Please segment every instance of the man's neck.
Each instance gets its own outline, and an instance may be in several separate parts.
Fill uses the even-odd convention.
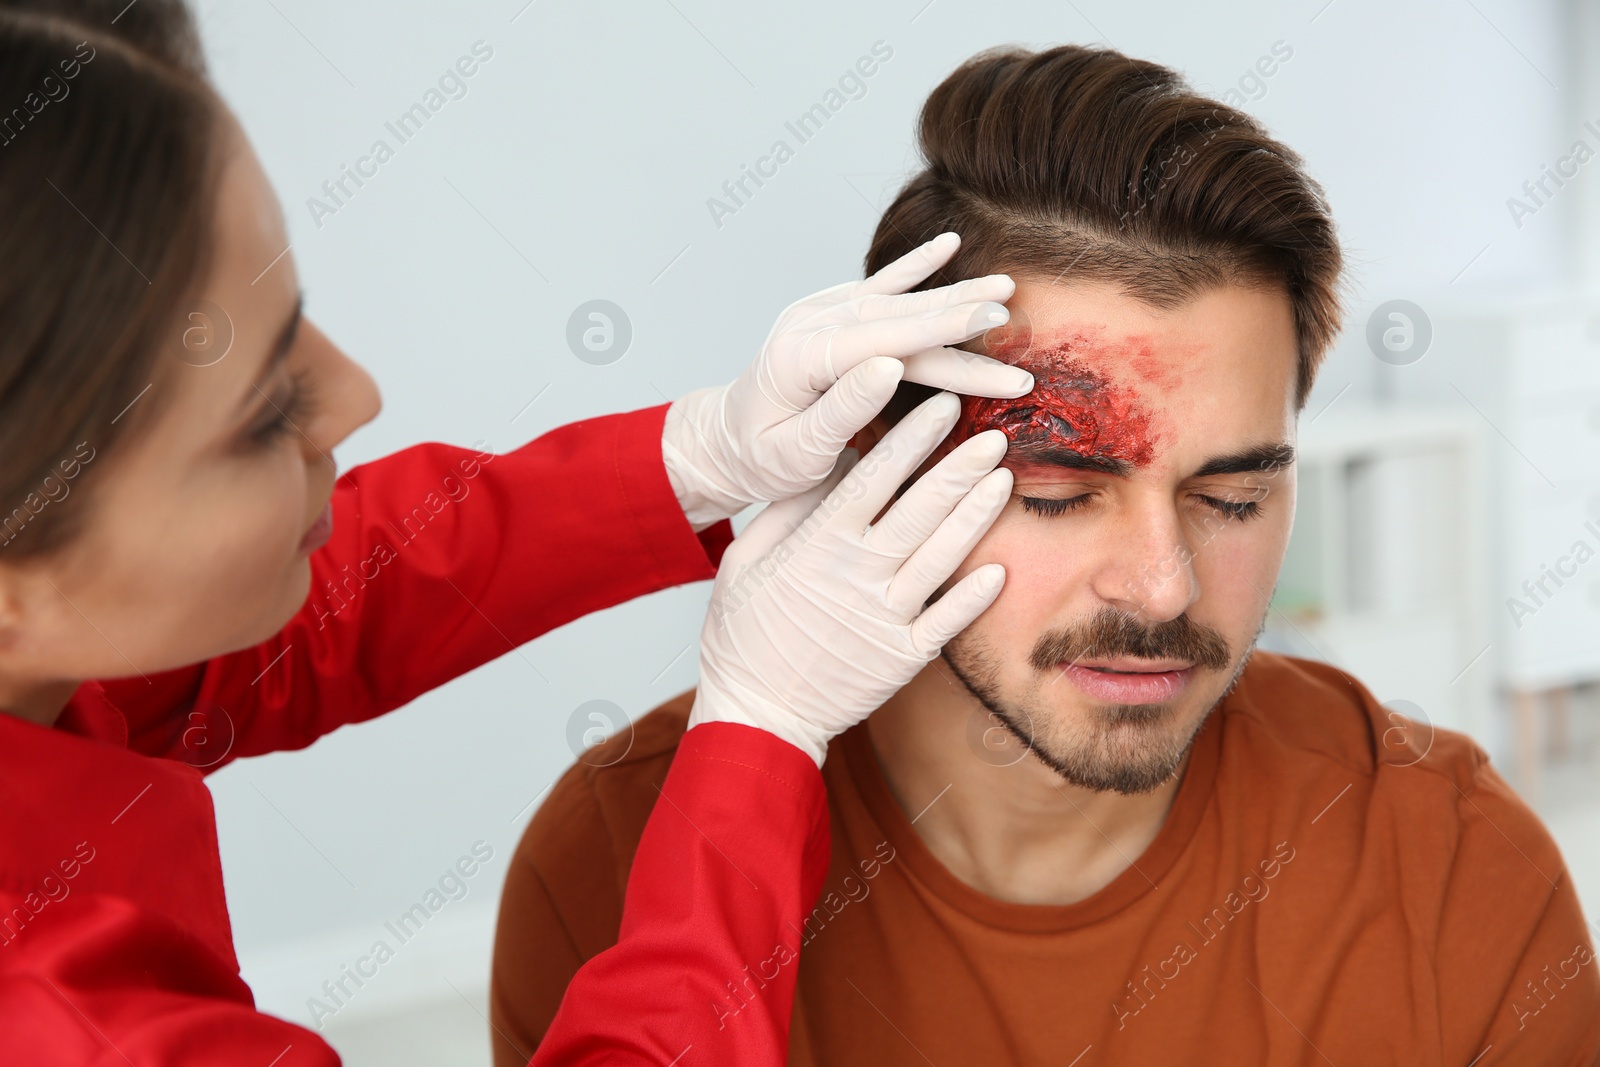
[[[985,895],[1015,903],[1063,905],[1080,901],[1098,892],[1131,866],[1157,835],[1177,793],[1188,758],[1175,777],[1151,793],[1131,796],[1087,790],[1070,784],[1031,755],[984,758],[969,742],[974,718],[987,718],[987,711],[937,658],[868,719],[868,732],[890,790],[933,855],[958,879]],[[1021,751],[1012,737],[1008,751]]]

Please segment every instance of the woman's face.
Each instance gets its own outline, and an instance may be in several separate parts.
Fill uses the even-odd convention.
[[[92,454],[83,472],[92,476],[79,535],[58,553],[8,564],[0,550],[0,678],[10,692],[71,680],[150,674],[256,644],[279,630],[304,602],[310,585],[309,552],[326,539],[322,517],[337,475],[331,452],[348,434],[377,415],[381,402],[372,378],[298,312],[299,286],[279,204],[250,145],[230,114],[220,122],[225,144],[214,234],[216,259],[197,306],[182,308],[149,387],[121,418],[158,399],[155,418],[106,453],[91,438],[76,458]]]

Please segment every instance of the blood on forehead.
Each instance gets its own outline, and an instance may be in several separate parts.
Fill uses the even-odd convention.
[[[1101,370],[1114,355],[1098,331],[1074,332],[1047,339],[1036,338],[1026,329],[993,331],[987,353],[994,358],[1023,366],[1035,375],[1035,389],[1021,398],[1008,399],[962,396],[962,414],[952,435],[956,442],[991,428],[1005,431],[1015,458],[1027,458],[1029,452],[1066,451],[1142,467],[1151,462],[1158,437],[1153,428],[1153,416],[1135,391],[1118,383]],[[1130,363],[1141,377],[1152,378],[1159,365],[1144,339],[1127,339],[1117,347],[1132,347]]]

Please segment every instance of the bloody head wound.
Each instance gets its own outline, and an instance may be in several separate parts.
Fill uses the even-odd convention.
[[[1023,363],[1035,376],[1035,389],[1021,398],[1007,399],[963,396],[961,416],[951,438],[957,442],[989,429],[1001,429],[1008,438],[1008,460],[1060,462],[1064,454],[1079,455],[1090,462],[1070,464],[1117,474],[1149,464],[1158,438],[1152,427],[1152,416],[1132,389],[1122,386],[1091,364],[1100,349],[1098,338],[1079,331],[1040,344],[1026,331],[1005,331],[995,331],[987,354],[1004,362]]]

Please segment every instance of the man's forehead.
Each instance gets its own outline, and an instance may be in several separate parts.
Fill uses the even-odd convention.
[[[1032,371],[1048,370],[1068,360],[1093,364],[1100,373],[1168,390],[1182,386],[1182,369],[1202,357],[1212,344],[1198,331],[1185,331],[1182,319],[1171,316],[1142,315],[1124,308],[1092,309],[1060,297],[1040,307],[1037,300],[1024,303],[1014,298],[1010,304],[1011,322],[986,332],[979,341],[983,353]]]
[[[1188,467],[1209,462],[1218,451],[1273,446],[1283,442],[1280,405],[1260,403],[1263,395],[1213,364],[1236,362],[1217,354],[1241,348],[1218,334],[1235,321],[1216,308],[1180,307],[1160,309],[1115,293],[1064,287],[1020,286],[1009,323],[985,334],[977,348],[995,358],[1024,367],[1036,376],[1035,390],[1018,399],[965,397],[955,436],[959,440],[989,429],[1001,429],[1009,438],[1007,465],[1072,468],[1126,476],[1145,468]]]
[[[1016,293],[1007,301],[1011,322],[976,339],[978,350],[1031,370],[1065,354],[1093,361],[1101,371],[1165,393],[1196,386],[1231,371],[1292,386],[1296,376],[1299,348],[1293,312],[1286,290],[1245,284],[1223,284],[1158,301],[1130,293],[1111,281],[1090,278],[1054,279],[1018,276]]]

